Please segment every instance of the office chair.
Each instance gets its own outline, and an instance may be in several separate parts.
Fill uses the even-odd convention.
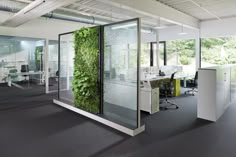
[[[194,96],[194,92],[195,94],[197,92],[198,80],[198,71],[196,71],[194,79],[190,80],[187,80],[190,82],[187,84],[189,88],[192,88],[189,90],[185,91],[185,94],[189,94],[188,93]]]
[[[27,65],[21,65],[21,72],[29,72],[29,66]],[[25,78],[24,82],[25,80],[26,82],[26,77],[30,75],[23,75]]]
[[[161,104],[165,104],[164,106],[160,106],[160,110],[176,109],[178,109],[179,108],[175,102],[173,101],[168,100],[169,97],[173,97],[174,87],[174,76],[176,72],[172,74],[170,80],[166,82],[163,82],[160,86],[160,95],[165,97],[164,98],[164,99]]]

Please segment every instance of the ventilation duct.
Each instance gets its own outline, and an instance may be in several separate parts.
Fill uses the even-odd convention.
[[[67,21],[83,23],[87,24],[96,25],[101,25],[113,22],[111,21],[100,18],[95,18],[94,16],[90,16],[81,14],[74,14],[63,11],[59,11],[61,10],[59,8],[58,10],[54,12],[55,11],[46,14],[41,17],[44,17],[53,19],[57,19]],[[22,9],[20,8],[12,7],[5,5],[0,4],[0,11],[4,11],[14,13],[16,13]],[[146,31],[150,31],[148,32],[153,33],[153,30],[151,29],[146,27],[142,27],[142,32]]]
[[[63,14],[57,11],[55,12],[51,12],[46,14],[41,17],[44,17],[49,18],[62,20],[76,22],[84,23],[89,24],[96,25],[100,25],[112,22],[110,21],[99,18],[96,18],[92,16],[82,15],[83,14],[69,15]],[[10,12],[12,13],[16,13],[20,11],[22,9],[18,8],[15,8],[5,5],[0,4],[0,11]]]

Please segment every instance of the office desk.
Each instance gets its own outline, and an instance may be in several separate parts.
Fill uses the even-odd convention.
[[[23,90],[23,87],[17,84],[12,82],[12,76],[17,76],[32,75],[36,75],[41,74],[41,75],[45,73],[41,71],[37,71],[39,72],[27,72],[13,73],[9,73],[8,76],[8,86],[11,87],[13,85],[19,88],[22,88]]]
[[[147,79],[141,81],[146,81],[147,80],[151,81],[156,80],[161,80],[171,78],[171,75],[160,76],[158,75],[156,76],[147,78]],[[184,83],[185,81],[184,86],[185,88],[186,86],[186,78],[189,77],[190,77],[190,75],[184,74],[177,74],[179,73],[175,74],[174,80],[175,79],[184,79]]]
[[[184,81],[184,87],[186,87],[186,78],[190,76],[182,73],[176,73],[174,79],[174,95],[172,96],[179,96],[181,92],[180,91],[180,79],[183,79]],[[153,85],[156,87],[154,88],[159,87],[159,82],[166,79],[170,79],[171,77],[171,75],[168,75],[164,76],[156,76],[150,77],[147,79],[141,81],[154,82],[152,85]]]

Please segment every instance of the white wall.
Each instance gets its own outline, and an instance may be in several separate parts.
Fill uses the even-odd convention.
[[[200,36],[201,38],[212,37],[218,37],[231,36],[235,36],[236,34],[236,17],[230,17],[232,18],[228,18],[220,20],[202,21],[200,24],[200,31],[192,29],[186,28],[184,28],[184,32],[188,32],[187,33],[186,35],[178,35],[179,32],[181,32],[181,26],[173,26],[163,29],[159,30],[159,35],[160,41],[176,40],[181,39],[190,39],[197,38]],[[155,41],[156,39],[155,34],[150,34],[142,33],[144,38],[143,41]]]
[[[236,17],[232,17],[232,18],[223,19],[221,20],[217,20],[207,21],[201,22],[201,36],[202,38],[207,37],[214,37],[229,36],[236,35]]]
[[[186,35],[179,35],[178,33],[182,32],[181,31],[181,26],[171,26],[164,29],[160,29],[159,32],[159,41],[166,41],[173,40],[188,39],[192,39],[199,38],[199,30],[187,28],[183,28],[185,29],[183,31],[187,33]],[[154,42],[156,41],[156,37],[155,33],[142,33],[142,41],[143,43],[150,42]]]
[[[5,27],[0,26],[0,35],[19,36],[24,37],[43,38],[53,40],[57,40],[58,38],[58,34],[72,31],[76,30],[84,26],[88,26],[89,25],[85,24],[73,22],[59,20],[46,18],[41,17],[41,18],[36,19],[24,24],[20,26],[15,28]],[[13,14],[1,11],[0,12],[0,22],[3,21],[12,15]]]
[[[180,33],[182,30],[181,31],[181,26],[177,25],[175,26],[171,26],[164,29],[160,29],[159,32],[159,40],[162,41],[174,40],[185,39],[191,39],[198,38],[199,34],[199,30],[187,28],[185,26],[183,29],[183,32],[185,32],[188,34],[182,35],[177,34]]]
[[[153,33],[141,33],[141,42],[144,43],[152,42],[156,41],[156,35]]]

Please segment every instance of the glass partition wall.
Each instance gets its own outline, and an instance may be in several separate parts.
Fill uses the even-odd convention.
[[[59,57],[59,68],[60,70],[58,74],[60,74],[59,80],[58,81],[59,93],[60,99],[73,103],[74,102],[74,98],[72,88],[73,73],[74,67],[74,45],[73,38],[74,40],[73,33],[67,33],[69,34],[64,34],[60,35],[59,43],[60,53],[58,57]],[[57,71],[56,74],[57,76]]]
[[[19,37],[7,36],[0,36],[0,83],[6,84],[10,87],[14,85],[15,86],[20,88],[24,88],[32,87],[44,84],[44,72],[43,74],[44,68],[44,56],[45,40],[39,39]],[[43,91],[45,87],[41,86]]]
[[[103,112],[105,117],[123,125],[132,128],[137,128],[138,116],[137,112],[138,112],[138,77],[139,62],[138,55],[138,25],[137,20],[131,20],[133,21],[124,22],[116,24],[108,25],[104,27],[104,92],[103,103],[104,101]]]
[[[57,92],[58,84],[58,41],[50,40],[48,43],[48,63],[47,61],[48,65],[48,90],[49,94],[51,92]]]
[[[140,113],[138,105],[139,93],[139,46],[140,39],[139,32],[140,32],[138,19],[134,19],[123,22],[101,26],[88,28],[81,28],[80,30],[59,35],[59,79],[58,83],[59,89],[58,95],[59,100],[87,112],[92,113],[115,123],[134,130],[140,126]],[[87,65],[91,62],[95,63],[92,65]],[[97,55],[94,53],[98,50]],[[97,35],[94,31],[98,31]],[[99,101],[95,101],[98,97]]]
[[[160,55],[159,60],[159,66],[174,65],[179,65],[183,67],[183,72],[189,75],[194,75],[195,73],[196,72],[192,69],[196,69],[195,46],[195,41],[192,39],[188,39],[190,40],[179,40],[165,41],[159,42],[159,51]],[[151,66],[157,66],[156,59],[156,47],[157,47],[155,42],[151,42],[153,43],[150,43],[151,47],[150,53],[152,57],[151,58]],[[153,59],[153,63],[152,61]]]

